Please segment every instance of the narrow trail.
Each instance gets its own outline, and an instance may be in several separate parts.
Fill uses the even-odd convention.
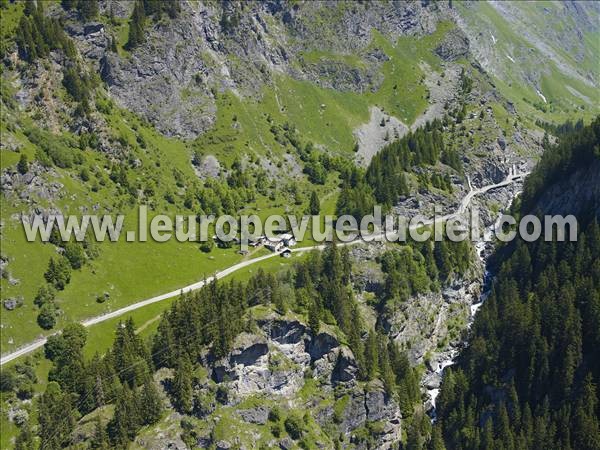
[[[279,253],[272,253],[267,255],[240,262],[217,273],[213,276],[170,292],[153,297],[104,314],[87,319],[80,322],[84,327],[89,327],[120,316],[155,303],[186,293],[198,290],[214,280],[223,278],[241,269],[268,259],[279,256]],[[470,180],[468,178],[469,191],[462,199],[456,212],[434,219],[425,220],[416,225],[411,225],[410,230],[431,225],[437,221],[445,221],[451,218],[464,214],[473,198],[476,196],[491,190],[509,185],[520,179],[524,178],[530,172],[518,174],[510,171],[507,177],[501,182],[476,189],[472,188]],[[47,342],[49,336],[38,339],[0,358],[0,366],[40,348]],[[381,240],[385,236],[383,231],[348,242],[337,244],[342,246]],[[290,250],[294,253],[301,253],[314,250],[324,250],[326,244],[297,248]],[[393,235],[388,234],[388,238],[393,237]]]

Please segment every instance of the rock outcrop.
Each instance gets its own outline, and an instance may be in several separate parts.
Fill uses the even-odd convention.
[[[220,91],[229,90],[242,97],[262,95],[263,89],[273,83],[273,77],[282,73],[299,80],[307,80],[317,85],[342,91],[363,92],[367,89],[376,90],[382,82],[381,66],[387,57],[378,47],[372,48],[372,29],[377,30],[393,42],[400,36],[432,33],[436,28],[439,13],[445,6],[434,7],[424,2],[371,3],[368,7],[334,2],[261,2],[245,3],[243,14],[240,5],[233,2],[181,2],[181,12],[176,19],[155,21],[148,19],[145,42],[125,56],[111,50],[111,38],[101,23],[70,23],[66,29],[76,41],[81,52],[98,70],[111,95],[120,105],[137,113],[149,120],[164,134],[192,139],[212,127],[216,119],[216,97]],[[131,13],[131,2],[111,2],[109,13],[121,18]],[[315,50],[326,56],[315,61],[306,59],[303,55],[307,50]],[[359,65],[349,64],[342,57],[348,54],[358,55]],[[443,52],[462,54],[449,43]],[[321,27],[322,20],[327,20],[328,27]]]
[[[445,61],[454,61],[462,57],[466,57],[469,53],[469,41],[467,37],[460,29],[456,29],[447,33],[442,42],[435,50],[436,54]]]
[[[536,210],[548,215],[561,215],[565,216],[571,214],[576,216],[580,215],[582,211],[588,211],[598,217],[600,217],[600,165],[597,161],[592,164],[577,171],[571,176],[565,179],[559,181],[548,189],[538,200]]]
[[[293,405],[298,403],[299,393],[308,378],[315,380],[319,386],[318,395],[302,400],[303,408],[315,409],[315,419],[320,426],[335,426],[342,434],[350,436],[351,443],[354,432],[370,423],[379,423],[377,436],[378,448],[390,448],[393,443],[397,442],[401,434],[401,414],[398,404],[387,395],[381,382],[374,381],[366,385],[358,381],[358,368],[352,351],[338,339],[332,331],[323,330],[316,335],[297,319],[283,319],[274,315],[258,321],[258,333],[244,333],[236,338],[233,349],[225,358],[214,360],[207,354],[204,364],[208,366],[212,380],[226,388],[228,393],[226,399],[220,399],[230,405],[236,405],[249,396],[266,395],[269,399]],[[240,408],[235,412],[244,422],[255,424],[265,424],[268,420],[270,409],[259,405],[252,408]],[[320,403],[324,395],[343,405],[334,408],[331,403]],[[206,413],[211,414],[214,410],[209,409]]]

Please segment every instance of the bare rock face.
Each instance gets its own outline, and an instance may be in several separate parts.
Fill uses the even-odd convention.
[[[227,357],[214,363],[212,371],[212,379],[218,383],[229,382],[229,386],[235,395],[243,396],[257,392],[266,392],[276,395],[293,395],[303,386],[304,371],[313,366],[316,374],[330,382],[351,381],[355,376],[357,371],[353,353],[346,347],[341,347],[336,337],[331,334],[323,332],[315,336],[299,321],[277,320],[270,319],[260,323],[261,329],[265,332],[264,336],[249,334],[242,334],[236,339],[234,348]]]
[[[299,80],[309,80],[317,85],[342,91],[362,92],[366,89],[376,89],[382,81],[381,66],[387,58],[380,49],[371,47],[372,29],[376,29],[392,41],[403,35],[419,35],[434,32],[441,7],[435,8],[423,2],[376,2],[366,6],[357,4],[349,7],[338,2],[303,2],[298,4],[279,2],[246,2],[240,12],[240,5],[233,2],[182,2],[180,15],[174,19],[156,21],[148,19],[145,42],[133,50],[126,57],[110,51],[110,39],[101,23],[70,23],[67,30],[76,41],[82,55],[98,69],[112,97],[118,104],[144,117],[165,135],[193,139],[213,126],[216,119],[216,96],[227,89],[240,97],[259,96],[273,83],[273,74],[285,74]],[[302,53],[309,49],[335,55],[357,54],[362,64],[354,65],[339,59],[324,57],[315,62],[303,60]],[[112,1],[101,5],[104,14],[122,18],[131,15],[132,2]],[[324,18],[328,23],[327,28],[321,25]]]
[[[216,362],[213,368],[212,377],[217,383],[228,382],[230,390],[237,396],[243,396],[257,392],[263,392],[275,395],[292,395],[299,390],[302,385],[304,370],[310,361],[310,356],[305,350],[304,339],[304,327],[298,322],[269,321],[266,336],[259,336],[245,333],[236,338],[234,348],[228,357]]]
[[[357,376],[358,370],[354,357],[349,349],[342,348],[338,354],[336,364],[333,372],[331,378],[334,383],[347,382],[355,380]]]
[[[435,50],[436,54],[445,61],[454,61],[462,57],[466,57],[469,53],[469,41],[466,35],[459,29],[454,29],[447,33],[443,41]]]
[[[266,423],[268,419],[269,411],[270,410],[265,407],[260,406],[255,408],[239,410],[237,413],[245,422],[256,424],[261,424],[261,425]]]
[[[324,58],[316,63],[304,64],[301,72],[294,74],[300,78],[305,78],[319,86],[336,90],[362,93],[366,90],[376,91],[383,80],[383,75],[377,70],[378,64],[371,65],[366,68],[353,66],[340,61],[334,61]]]
[[[221,440],[216,442],[216,449],[219,450],[228,450],[232,448],[233,447],[231,443],[229,441],[223,440]]]
[[[329,353],[334,349],[339,346],[338,340],[332,335],[328,333],[320,333],[312,339],[308,345],[308,351],[313,361],[321,358],[325,355]]]
[[[367,419],[370,421],[377,421],[382,419],[390,414],[390,404],[388,400],[388,397],[383,388],[383,385],[377,380],[376,382],[371,384],[370,389],[365,394],[365,406],[367,413]]]
[[[53,201],[63,196],[63,185],[59,182],[50,180],[58,174],[52,169],[45,168],[40,164],[36,162],[29,165],[28,173],[22,174],[13,168],[9,168],[5,169],[0,178],[2,188],[2,192],[7,199],[13,199],[17,198],[22,201],[32,204],[40,200]]]
[[[374,106],[370,108],[370,117],[369,122],[363,124],[356,128],[354,133],[358,146],[357,158],[358,162],[364,165],[368,165],[375,154],[392,141],[400,138],[408,132],[409,128],[397,118],[393,116],[385,114],[380,108]]]
[[[105,53],[109,45],[109,38],[105,31],[105,27],[102,23],[94,22],[83,24],[76,22],[67,26],[66,31],[79,42],[82,55],[87,58],[94,61],[99,61]]]
[[[572,176],[557,183],[548,190],[538,199],[536,209],[548,215],[561,215],[565,216],[571,214],[578,216],[582,211],[587,210],[591,211],[598,218],[600,218],[600,165],[597,161],[587,167],[580,169]]]
[[[187,138],[194,137],[211,127],[215,119],[216,106],[210,91],[197,85],[193,77],[206,69],[198,56],[200,49],[185,45],[183,55],[163,47],[162,54],[146,53],[141,49],[135,53],[131,60],[122,60],[113,54],[105,54],[100,61],[100,72],[111,93],[123,107],[130,109],[145,117],[166,135]],[[192,37],[184,35],[182,36],[171,36],[167,39],[195,41]],[[187,61],[197,61],[188,64]],[[185,29],[178,32],[183,34]]]
[[[380,381],[373,381],[362,389],[356,389],[345,394],[347,399],[341,417],[332,418],[340,422],[340,429],[349,436],[350,442],[356,445],[360,445],[353,432],[358,428],[368,422],[377,422],[383,425],[381,429],[371,431],[377,439],[377,449],[390,449],[401,438],[401,416],[397,405],[385,392]]]
[[[211,155],[206,155],[200,162],[198,165],[194,165],[194,169],[197,175],[202,178],[216,178],[220,176],[221,170],[221,166],[218,160],[215,156]]]
[[[134,4],[129,0],[108,0],[110,1],[101,2],[99,3],[100,10],[103,15],[108,16],[112,15],[119,18],[124,19],[130,17],[133,9]]]
[[[270,322],[266,322],[263,326],[267,326],[269,331],[270,338],[280,344],[295,344],[300,342],[307,332],[307,328],[303,324],[298,321],[275,320]]]
[[[382,428],[377,436],[378,448],[390,448],[391,444],[399,440],[401,428],[401,414],[397,403],[387,395],[381,382],[374,381],[365,386],[357,383],[358,369],[353,353],[347,346],[343,345],[333,333],[323,330],[316,335],[299,320],[272,317],[258,321],[260,333],[251,334],[245,333],[236,338],[233,350],[225,358],[211,362],[210,355],[205,362],[212,373],[212,380],[227,387],[227,398],[221,400],[233,406],[249,395],[264,394],[273,399],[279,398],[284,402],[297,402],[297,394],[304,384],[307,373],[319,382],[321,394],[332,395],[336,401],[343,402],[344,407],[336,413],[331,405],[322,407],[319,397],[302,400],[302,404],[310,408],[313,402],[316,409],[314,417],[321,426],[330,426],[332,419],[341,433],[348,434],[370,422],[381,422]],[[236,410],[236,414],[245,422],[264,425],[268,420],[269,408],[258,406],[252,408]]]

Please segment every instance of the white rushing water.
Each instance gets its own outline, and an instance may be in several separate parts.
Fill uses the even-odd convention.
[[[486,251],[492,244],[492,237],[496,228],[499,224],[502,217],[503,213],[499,213],[495,222],[484,230],[483,238],[474,245],[479,259],[485,267],[486,263]],[[470,314],[467,325],[467,329],[470,329],[474,321],[476,314],[489,296],[490,293],[491,281],[494,275],[489,271],[485,269],[483,277],[483,290],[479,297],[477,302],[470,305]],[[458,349],[452,348],[448,353],[446,358],[438,362],[438,367],[433,372],[443,378],[443,371],[448,367],[454,365],[459,354]],[[429,414],[433,422],[437,418],[435,409],[437,397],[439,396],[440,388],[436,388],[428,388],[426,391],[430,399],[431,407]],[[519,195],[518,191],[510,201],[507,210],[511,207],[514,200]]]
[[[540,90],[536,89],[536,93],[541,97],[545,104],[546,102],[547,104],[547,100],[546,97],[542,94]]]

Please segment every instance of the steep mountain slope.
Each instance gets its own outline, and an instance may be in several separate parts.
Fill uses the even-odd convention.
[[[457,368],[450,368],[445,374],[438,402],[439,424],[449,448],[564,448],[595,449],[600,445],[599,400],[597,387],[600,375],[598,344],[600,325],[600,298],[598,292],[600,249],[598,178],[599,171],[600,119],[596,119],[591,126],[560,136],[560,145],[549,149],[525,187],[522,214],[536,211],[540,214],[576,214],[579,221],[577,242],[540,241],[531,243],[517,241],[504,259],[490,296],[476,318],[468,344],[461,354]],[[580,187],[587,188],[585,203],[580,202]]]
[[[263,216],[272,211],[304,212],[313,189],[321,195],[324,212],[332,212],[336,201],[337,168],[352,161],[356,130],[369,120],[369,105],[378,105],[385,126],[378,146],[400,137],[403,129],[388,128],[392,118],[410,125],[417,117],[431,119],[459,107],[461,101],[473,106],[483,94],[489,97],[479,136],[467,136],[460,128],[455,143],[458,152],[470,153],[469,146],[477,146],[470,158],[495,161],[509,167],[513,162],[495,142],[526,148],[536,139],[524,131],[514,134],[501,98],[490,94],[490,84],[483,74],[468,70],[476,80],[472,93],[461,96],[457,85],[467,49],[447,19],[445,5],[397,4],[346,4],[226,3],[222,5],[183,2],[177,16],[147,17],[143,42],[131,49],[127,45],[132,2],[99,2],[99,21],[83,20],[77,10],[66,11],[52,3],[41,15],[62,18],[66,34],[58,40],[74,42],[74,58],[58,48],[43,58],[34,58],[14,42],[14,31],[22,20],[24,3],[10,4],[2,16],[6,54],[3,76],[3,194],[11,201],[3,203],[4,231],[5,297],[24,301],[24,307],[3,316],[2,340],[5,351],[29,341],[40,332],[36,324],[37,309],[31,307],[53,251],[48,245],[24,245],[18,218],[42,212],[126,212],[125,230],[135,230],[135,204],[146,203],[155,211],[201,213],[238,212],[244,207]],[[78,320],[187,283],[241,259],[232,249],[214,250],[212,254],[199,253],[193,244],[101,244],[95,258],[75,271],[57,301],[62,311],[57,327],[69,320]],[[75,63],[86,77],[85,104],[77,100],[64,84],[63,72]],[[142,118],[125,112],[124,107],[133,109],[163,132],[191,137],[213,124],[193,141],[164,137]],[[31,163],[30,173],[19,174],[16,164],[23,153]],[[112,269],[118,261],[127,261],[127,267],[116,275]],[[275,64],[273,52],[285,53],[287,59]],[[350,84],[339,79],[357,73]],[[320,14],[326,14],[328,27],[323,28]],[[46,144],[60,135],[55,149]],[[39,148],[53,157],[41,160]]]
[[[499,90],[510,97],[522,112],[533,113],[536,109],[547,112],[551,115],[567,112],[581,116],[586,110],[593,112],[599,100],[598,93],[599,81],[597,67],[598,43],[600,31],[597,20],[592,19],[598,14],[598,5],[593,2],[457,2],[459,22],[469,38],[472,51],[485,70],[497,78]]]

